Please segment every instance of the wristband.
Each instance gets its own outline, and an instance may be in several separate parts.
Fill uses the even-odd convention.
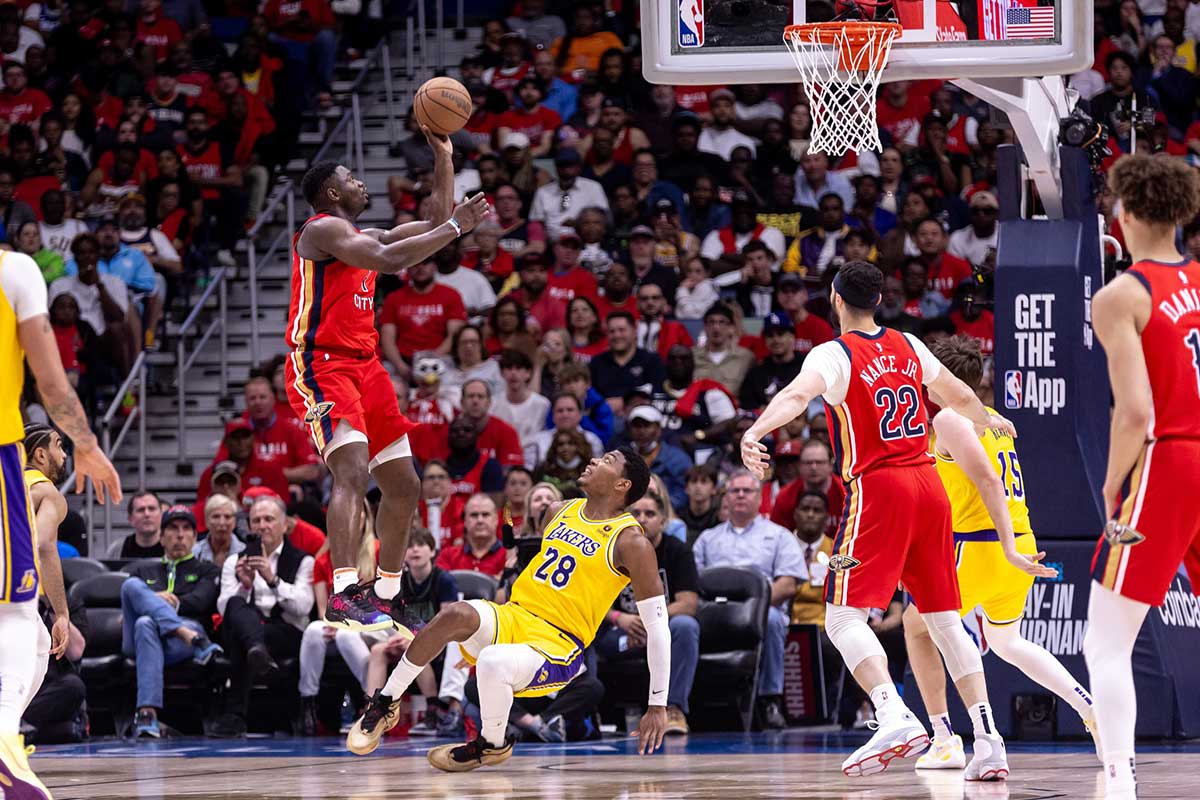
[[[449,217],[447,222],[455,231],[457,237],[461,237],[463,233],[461,225],[453,217]]]

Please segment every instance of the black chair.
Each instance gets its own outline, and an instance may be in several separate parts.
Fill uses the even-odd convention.
[[[68,590],[75,584],[94,575],[110,571],[103,563],[95,559],[83,557],[65,559],[61,561],[64,583],[64,587]]]
[[[449,572],[455,580],[463,600],[494,600],[499,585],[497,580],[489,575],[471,570],[456,570]]]
[[[126,718],[131,717],[133,677],[122,651],[123,617],[121,609],[121,587],[129,575],[121,572],[101,572],[74,583],[69,590],[70,600],[84,604],[89,629],[85,649],[80,665],[80,674],[88,689],[88,708],[93,727],[97,727],[97,721],[106,715],[111,718],[115,731],[120,731],[126,723]]]
[[[757,679],[770,604],[771,586],[765,577],[751,569],[738,567],[715,567],[700,572],[700,601],[697,617],[700,628],[700,658],[689,702],[694,711],[716,707],[736,706],[743,730],[750,731],[757,694]]]

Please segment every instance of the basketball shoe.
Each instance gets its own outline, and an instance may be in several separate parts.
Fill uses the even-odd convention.
[[[455,745],[444,745],[431,749],[427,755],[428,762],[436,768],[448,772],[466,772],[485,766],[497,765],[507,760],[511,756],[515,739],[511,737],[507,738],[503,747],[497,748],[481,736],[468,743]]]
[[[923,752],[929,746],[929,737],[924,727],[905,705],[898,703],[891,707],[886,706],[876,710],[876,720],[867,723],[875,732],[871,739],[843,762],[842,771],[847,777],[860,777],[885,771],[892,760],[912,758]]]
[[[356,583],[330,595],[323,622],[331,626],[356,631],[365,632],[395,629],[396,624],[391,615],[392,601],[381,598],[375,593],[372,582]]]
[[[30,768],[27,757],[35,749],[31,746],[26,748],[23,735],[0,735],[0,793],[6,800],[53,800],[52,795]]]
[[[916,769],[942,770],[961,769],[965,767],[966,761],[964,749],[961,737],[956,734],[945,740],[934,740],[928,750],[917,759]]]
[[[964,773],[964,781],[994,781],[1005,780],[1009,773],[1004,740],[997,734],[975,734],[973,746],[973,756]]]
[[[383,735],[399,722],[401,710],[401,702],[385,695],[380,688],[369,701],[363,716],[357,720],[347,735],[347,749],[358,755],[367,755],[377,748]]]

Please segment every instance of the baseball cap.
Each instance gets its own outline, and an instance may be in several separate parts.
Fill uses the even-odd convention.
[[[645,225],[637,225],[630,231],[630,239],[641,236],[644,237],[655,238],[654,231],[649,227]]]
[[[559,150],[555,158],[555,164],[560,165],[577,164],[581,163],[582,159],[578,151],[574,148],[568,147],[564,147]]]
[[[117,220],[115,215],[110,213],[102,216],[98,221],[97,226],[97,230],[107,225],[117,226]]]
[[[622,98],[614,96],[606,96],[601,105],[602,108],[618,108],[624,110],[628,110],[627,105]]]
[[[211,480],[214,484],[219,478],[228,476],[237,478],[240,477],[237,464],[229,459],[218,463],[213,469]]]
[[[661,214],[663,213],[674,214],[677,209],[675,204],[669,197],[661,197],[654,202],[653,210],[655,215]]]
[[[781,289],[785,287],[797,288],[804,288],[804,282],[802,278],[798,273],[790,272],[785,272],[779,279],[777,285],[777,289]]]
[[[788,457],[800,457],[804,442],[796,439],[791,439],[787,441],[777,444],[774,451],[775,458]]]
[[[236,432],[245,431],[253,433],[253,429],[250,423],[243,417],[237,417],[227,423],[225,431],[225,435],[227,436]]]
[[[651,400],[653,396],[653,390],[651,384],[641,384],[628,389],[624,395],[625,404],[629,404],[634,397],[644,397]]]
[[[638,419],[649,423],[660,425],[663,423],[663,416],[656,408],[650,405],[642,405],[636,407],[629,412],[628,417],[628,422],[631,423]]]
[[[582,243],[581,236],[572,228],[564,228],[556,240],[561,243],[565,241],[572,240]]]
[[[503,149],[513,148],[522,149],[529,147],[530,143],[529,137],[525,134],[518,131],[508,133],[503,142]]]
[[[702,122],[699,116],[693,112],[685,110],[675,114],[671,119],[671,127],[673,131],[685,125],[690,125],[698,128],[702,128]]]
[[[913,188],[928,186],[937,187],[937,181],[932,175],[926,174],[920,174],[913,178],[911,185]]]
[[[732,102],[736,101],[734,93],[730,90],[726,88],[719,88],[709,93],[709,100],[710,104],[722,99]]]
[[[183,505],[174,505],[167,509],[163,514],[161,518],[161,528],[164,532],[170,524],[175,521],[181,520],[187,522],[194,530],[197,526],[195,516],[187,506]]]
[[[278,498],[280,496],[273,489],[263,486],[258,486],[246,490],[242,496],[242,501],[245,506],[249,507],[255,501],[260,498],[267,497],[274,497]]]
[[[983,208],[998,209],[999,205],[996,195],[990,191],[986,190],[979,190],[971,195],[969,203],[969,208]]]
[[[785,312],[777,311],[769,314],[764,318],[763,327],[763,334],[766,335],[776,330],[784,330],[790,332],[794,332],[794,326],[790,318]]]

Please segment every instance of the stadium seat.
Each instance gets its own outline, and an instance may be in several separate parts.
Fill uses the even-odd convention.
[[[489,575],[471,570],[455,570],[450,572],[457,584],[462,599],[467,600],[477,599],[493,601],[499,586],[497,580]]]
[[[744,730],[750,730],[757,693],[757,678],[763,642],[766,633],[771,587],[765,577],[750,569],[737,567],[715,567],[700,572],[700,602],[697,617],[700,627],[700,658],[690,700],[693,711],[735,704]]]
[[[129,575],[121,572],[100,572],[73,584],[69,592],[71,599],[84,605],[89,629],[84,654],[80,664],[80,674],[87,687],[89,715],[94,727],[98,717],[111,716],[115,730],[119,731],[124,725],[124,720],[132,714],[133,674],[126,662],[121,650],[123,619],[121,609],[121,587]]]
[[[64,582],[64,586],[68,591],[76,583],[91,576],[110,571],[103,563],[94,559],[83,557],[67,559],[61,561]]]

